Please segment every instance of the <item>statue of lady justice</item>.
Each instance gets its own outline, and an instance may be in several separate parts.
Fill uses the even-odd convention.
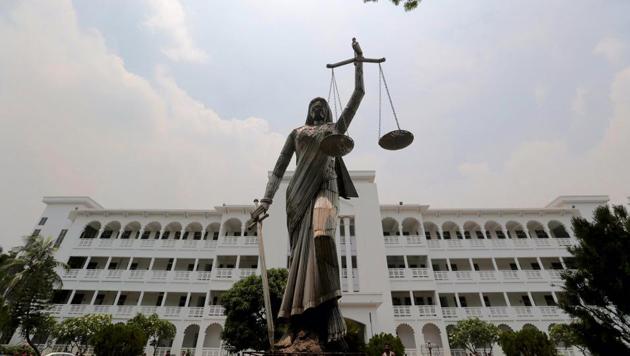
[[[267,184],[264,196],[261,200],[261,205],[266,212],[270,205],[292,156],[296,153],[297,165],[286,190],[286,204],[287,222],[291,251],[288,279],[278,317],[289,322],[288,331],[276,345],[284,352],[316,352],[321,350],[325,344],[342,340],[346,332],[346,326],[338,305],[338,300],[341,296],[338,258],[334,239],[337,223],[339,196],[348,199],[358,195],[341,157],[328,156],[319,149],[323,139],[333,134],[344,134],[351,122],[364,96],[363,67],[363,54],[357,41],[353,39],[355,75],[355,86],[352,96],[337,121],[333,122],[332,111],[324,98],[314,98],[309,105],[305,124],[293,130],[288,137]]]

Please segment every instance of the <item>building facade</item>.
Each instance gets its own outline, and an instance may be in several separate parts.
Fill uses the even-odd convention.
[[[344,316],[365,325],[365,340],[380,332],[395,333],[401,338],[409,355],[457,354],[448,347],[447,328],[463,318],[478,317],[514,331],[530,324],[546,332],[551,324],[569,321],[567,317],[556,305],[561,286],[560,272],[572,266],[567,247],[577,242],[569,227],[573,216],[590,218],[595,207],[608,202],[608,196],[562,196],[543,208],[489,209],[432,209],[429,205],[407,204],[384,205],[379,203],[374,171],[355,171],[351,173],[360,197],[341,201],[337,234],[343,294],[340,302]],[[220,334],[224,320],[221,296],[235,281],[260,271],[256,231],[247,231],[245,224],[254,205],[225,205],[206,210],[106,209],[88,197],[44,197],[46,206],[32,233],[56,237],[57,258],[71,267],[62,273],[63,287],[55,296],[53,314],[60,319],[91,313],[111,313],[115,321],[124,321],[139,312],[147,314],[156,313],[174,323],[177,329],[176,337],[158,351],[178,354],[187,349],[196,355],[222,355]],[[286,177],[276,196],[263,230],[267,268],[287,267],[289,253],[284,206]]]

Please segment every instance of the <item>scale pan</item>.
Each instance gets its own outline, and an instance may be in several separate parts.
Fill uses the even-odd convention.
[[[320,145],[320,150],[329,156],[335,157],[339,157],[344,156],[352,151],[354,147],[354,142],[349,136],[341,134],[331,134],[323,139]]]
[[[411,132],[404,130],[394,130],[384,135],[379,139],[378,144],[383,148],[389,150],[399,150],[404,148],[408,146],[413,142],[414,138],[413,134]]]

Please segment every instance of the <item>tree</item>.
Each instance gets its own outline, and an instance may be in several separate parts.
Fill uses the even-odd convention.
[[[129,320],[128,324],[137,326],[142,330],[143,330],[149,341],[149,344],[154,347],[154,351],[153,355],[157,355],[157,348],[164,341],[174,338],[176,331],[175,325],[168,320],[160,319],[158,315],[154,313],[148,317],[142,314],[138,313],[135,317]]]
[[[134,324],[117,323],[108,325],[98,332],[93,338],[94,352],[96,356],[134,356],[141,355],[147,342],[147,337],[143,330],[138,326]]]
[[[76,348],[79,355],[83,355],[92,343],[93,337],[106,327],[112,324],[112,317],[108,314],[87,314],[82,316],[63,320],[55,329],[54,334],[57,340],[71,345],[71,352]]]
[[[458,321],[449,334],[449,342],[452,346],[465,349],[469,351],[473,354],[477,354],[478,350],[483,350],[484,354],[492,353],[493,344],[499,341],[499,328],[494,324],[483,321],[478,318],[470,318],[468,319]]]
[[[7,344],[17,328],[14,321],[11,317],[9,307],[4,297],[6,291],[4,285],[6,285],[6,281],[11,276],[3,274],[0,274],[0,344]],[[1,246],[0,249],[0,271],[2,271],[4,266],[10,262],[15,257],[15,253],[13,252],[7,254],[3,253]]]
[[[571,347],[577,347],[584,355],[585,351],[585,346],[582,344],[580,339],[571,326],[566,324],[553,324],[549,329],[549,337],[552,342],[558,347],[570,348]]]
[[[522,327],[524,328],[517,332],[509,331],[502,331],[499,338],[499,343],[506,356],[556,356],[557,354],[554,344],[548,339],[546,334],[533,327]]]
[[[52,239],[39,236],[28,236],[24,246],[18,247],[15,257],[6,262],[0,269],[0,276],[4,276],[0,282],[0,288],[4,293],[5,302],[8,307],[10,317],[14,324],[19,326],[21,335],[33,349],[37,356],[42,355],[33,342],[33,336],[51,333],[55,321],[49,315],[48,310],[55,287],[61,286],[62,282],[56,271],[56,267],[65,267],[65,265],[57,261],[54,256],[54,243]]]
[[[422,0],[391,0],[392,3],[397,6],[401,3],[403,3],[403,8],[404,6],[405,11],[410,11],[418,7],[418,6]],[[378,2],[378,0],[364,0],[364,2]]]
[[[398,356],[404,355],[405,350],[402,342],[399,337],[388,333],[381,333],[373,336],[369,341],[366,347],[366,354],[369,356],[381,356],[387,343],[390,347],[391,351],[392,351]]]
[[[231,353],[249,349],[256,350],[269,350],[263,297],[262,280],[261,276],[250,276],[235,283],[221,298],[221,303],[225,308],[226,321],[221,336],[227,348]],[[281,303],[284,289],[286,285],[288,273],[286,269],[269,269],[268,274],[272,314],[274,321],[274,325],[277,325],[277,316]],[[276,338],[281,336],[280,329],[276,328]]]
[[[565,293],[560,296],[560,307],[577,320],[570,325],[582,344],[583,344],[594,354],[630,354],[630,299],[627,292],[630,288],[630,220],[624,206],[615,206],[611,209],[603,205],[595,210],[592,222],[576,217],[572,222],[574,233],[580,244],[568,249],[574,258],[575,269],[563,273]]]

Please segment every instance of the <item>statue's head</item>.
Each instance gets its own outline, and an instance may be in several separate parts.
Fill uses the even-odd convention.
[[[309,105],[307,115],[306,124],[311,126],[320,125],[324,123],[329,123],[333,122],[332,113],[329,106],[327,102],[324,98],[318,97],[312,100]]]

